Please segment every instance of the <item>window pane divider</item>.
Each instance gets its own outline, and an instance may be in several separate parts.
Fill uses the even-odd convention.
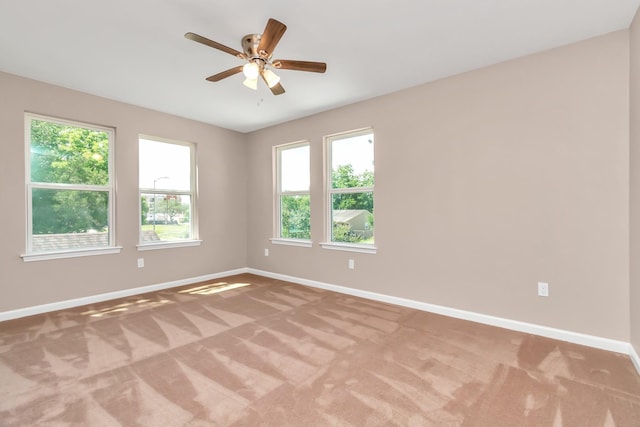
[[[308,195],[310,194],[309,190],[303,190],[299,191],[283,191],[278,194],[280,195],[289,196]]]
[[[28,184],[32,188],[43,189],[62,190],[85,191],[111,191],[111,187],[108,185],[98,185],[76,184],[67,184],[32,182]]]
[[[329,192],[335,194],[341,194],[368,192],[372,192],[374,191],[374,187],[347,187],[345,188],[332,188]]]
[[[188,190],[174,190],[155,188],[157,189],[147,188],[140,188],[140,193],[160,194],[175,195],[191,195],[191,192]]]

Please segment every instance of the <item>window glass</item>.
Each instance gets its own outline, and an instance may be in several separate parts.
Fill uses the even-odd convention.
[[[298,191],[308,191],[310,182],[309,144],[296,147],[280,150],[281,191],[285,192]]]
[[[29,147],[28,170],[28,204],[29,226],[27,244],[27,254],[71,251],[83,249],[101,248],[113,246],[113,193],[110,162],[113,130],[26,114],[27,142]]]
[[[372,187],[374,183],[374,164],[373,133],[366,134],[333,140],[331,144],[332,188]]]
[[[193,144],[162,141],[140,137],[139,142],[139,175],[140,197],[140,244],[153,244],[194,239],[194,206],[195,194],[193,190],[195,181],[194,172],[194,149]]]
[[[329,173],[330,181],[327,185],[330,210],[328,217],[329,222],[329,238],[331,242],[354,244],[374,244],[374,136],[372,131],[368,130],[334,136],[327,138],[327,146],[330,169]]]
[[[276,237],[286,239],[296,239],[307,240],[311,239],[310,220],[310,196],[309,192],[310,178],[310,148],[308,143],[299,143],[276,147],[276,171],[277,179],[276,202]]]
[[[310,195],[281,195],[281,230],[280,237],[284,238],[305,239],[310,239]]]
[[[141,138],[139,141],[139,153],[140,163],[139,167],[140,185],[141,188],[169,188],[180,191],[190,191],[192,178],[191,167],[191,146],[175,143],[171,143],[163,142]]]

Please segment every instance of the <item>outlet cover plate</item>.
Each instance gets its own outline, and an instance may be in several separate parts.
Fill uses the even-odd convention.
[[[549,284],[545,282],[538,282],[538,296],[547,297],[549,296]]]

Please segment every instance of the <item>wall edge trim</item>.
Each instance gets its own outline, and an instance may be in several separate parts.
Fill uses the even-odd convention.
[[[397,305],[460,319],[516,331],[545,337],[629,355],[640,373],[640,358],[632,354],[633,349],[630,343],[622,341],[565,330],[494,316],[432,304],[404,298],[398,297],[331,284],[250,268],[248,272],[254,274],[336,292]]]
[[[565,330],[494,316],[432,304],[404,298],[327,283],[261,270],[245,267],[190,278],[122,290],[7,311],[0,312],[0,321],[4,321],[95,303],[161,290],[234,275],[248,273],[298,284],[397,305],[460,319],[522,332],[624,354],[628,355],[640,375],[640,356],[636,351],[632,344],[622,341]]]
[[[248,272],[248,268],[240,268],[232,270],[184,279],[139,287],[88,296],[39,305],[18,309],[0,312],[0,321],[5,321],[38,314],[71,308],[79,306],[101,302],[131,296],[195,283]]]
[[[636,352],[635,347],[631,344],[629,344],[629,355],[631,359],[631,360],[639,374],[640,374],[640,355]]]

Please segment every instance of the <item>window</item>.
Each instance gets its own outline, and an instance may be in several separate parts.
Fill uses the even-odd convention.
[[[140,202],[140,249],[145,249],[170,246],[182,246],[199,243],[196,238],[195,215],[196,211],[195,182],[195,149],[193,144],[163,140],[140,136],[139,141],[139,180]]]
[[[369,129],[327,137],[325,141],[327,163],[327,201],[328,211],[327,238],[330,243],[324,244],[325,247],[357,248],[369,252],[374,250],[374,137],[372,129]]]
[[[277,243],[288,243],[309,241],[311,237],[310,222],[310,197],[309,193],[310,183],[310,145],[306,142],[275,147],[276,167],[276,189],[275,206],[276,229],[275,233],[276,239],[271,240]],[[286,240],[279,242],[278,238]]]
[[[30,114],[25,114],[25,129],[27,152],[27,211],[28,219],[27,242],[27,254],[23,256],[25,261],[101,253],[118,252],[114,245],[114,184],[112,163],[113,141],[113,129],[105,128]]]

